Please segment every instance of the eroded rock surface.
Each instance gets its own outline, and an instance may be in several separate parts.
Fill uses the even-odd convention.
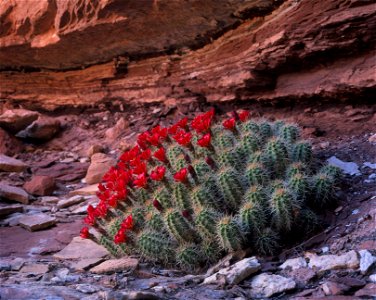
[[[130,1],[103,1],[95,5],[90,1],[45,1],[38,1],[37,9],[27,9],[30,4],[18,6],[10,2],[4,2],[0,9],[4,25],[0,37],[0,59],[3,63],[0,75],[2,99],[18,101],[28,105],[54,109],[61,106],[96,105],[101,103],[124,104],[159,102],[168,105],[208,101],[310,99],[316,97],[333,98],[366,97],[376,87],[374,51],[376,24],[376,14],[372,1],[357,0],[347,1],[338,0],[316,1],[307,0],[265,1],[225,1],[220,6],[214,1],[170,1],[166,2],[150,1],[145,5]],[[34,72],[24,73],[14,70],[28,66]]]

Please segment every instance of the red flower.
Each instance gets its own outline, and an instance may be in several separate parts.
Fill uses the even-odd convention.
[[[153,134],[148,137],[148,141],[151,145],[156,146],[158,146],[160,143],[160,137],[159,133],[155,133]]]
[[[166,128],[161,128],[159,124],[158,126],[155,127],[151,130],[152,134],[157,134],[161,137],[160,138],[164,140],[167,136],[167,133],[168,129]]]
[[[170,127],[168,129],[168,133],[171,134],[176,134],[179,128],[184,129],[186,129],[188,121],[188,119],[189,118],[185,117]]]
[[[162,146],[161,148],[160,148],[155,152],[154,152],[153,156],[157,159],[162,162],[167,162],[167,160],[165,150]]]
[[[197,141],[197,144],[202,147],[209,147],[211,140],[211,135],[212,134],[209,133],[205,134],[202,138]]]
[[[232,118],[228,119],[224,121],[222,122],[224,123],[222,123],[225,128],[229,130],[233,130],[235,127],[236,123],[235,118]]]
[[[147,183],[147,180],[146,175],[147,174],[143,173],[139,175],[138,175],[134,181],[133,182],[134,185],[138,188],[145,188]]]
[[[181,170],[176,173],[175,173],[173,177],[174,177],[175,181],[180,182],[186,182],[187,178],[188,172],[187,168],[182,168]]]
[[[244,122],[249,119],[250,113],[250,112],[246,110],[242,110],[242,111],[238,113],[240,121],[243,122]]]
[[[158,211],[162,211],[163,209],[163,208],[159,201],[155,199],[153,201],[153,205]]]
[[[98,186],[99,191],[104,192],[106,189],[106,187],[101,183],[99,183]]]
[[[99,217],[104,218],[107,214],[108,209],[107,205],[104,201],[100,201],[100,202],[95,209],[95,213],[97,217]]]
[[[150,159],[151,155],[151,151],[150,149],[146,149],[146,150],[142,152],[139,156],[139,157],[141,160],[145,160],[146,161]]]
[[[116,244],[124,243],[125,242],[127,238],[125,232],[125,231],[122,227],[117,233],[114,238],[115,245]]]
[[[116,195],[118,200],[126,200],[127,195],[128,193],[126,188],[124,187],[126,186],[118,186],[116,189]]]
[[[166,170],[167,169],[163,166],[158,166],[151,172],[150,177],[150,178],[156,181],[160,181],[164,178]]]
[[[84,223],[90,226],[94,226],[95,222],[95,218],[94,215],[88,215],[84,218],[83,222],[84,220]]]
[[[108,200],[108,205],[114,208],[116,208],[118,203],[117,203],[118,201],[116,200],[118,200],[116,196],[117,195],[112,195]]]
[[[179,130],[173,137],[176,142],[180,145],[185,146],[189,145],[192,137],[192,134],[183,130]]]
[[[88,227],[83,227],[80,232],[80,237],[85,239],[89,237],[89,231]]]
[[[146,149],[148,144],[148,139],[150,135],[151,134],[147,131],[146,131],[142,133],[138,136],[137,141],[138,145],[143,149]]]
[[[145,162],[142,162],[139,158],[133,161],[132,162],[133,169],[132,170],[133,174],[138,175],[144,173],[146,173],[147,169]]]
[[[213,118],[214,114],[214,108],[206,113],[199,115],[194,118],[191,123],[192,128],[198,133],[204,132],[208,130],[210,128],[211,122]]]
[[[121,228],[125,230],[131,230],[133,227],[134,226],[133,219],[132,215],[130,215],[125,219],[124,220],[121,225]]]

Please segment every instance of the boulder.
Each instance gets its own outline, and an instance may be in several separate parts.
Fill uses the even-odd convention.
[[[225,283],[229,285],[233,285],[237,284],[256,272],[261,268],[259,262],[254,256],[250,258],[246,258],[230,266],[225,268],[210,276],[205,279],[203,283],[206,284],[214,284],[220,282],[220,279],[224,279]]]
[[[3,199],[11,200],[25,204],[29,204],[29,195],[21,188],[12,186],[2,183],[0,183],[0,198],[5,198]]]
[[[16,136],[22,138],[26,138],[38,140],[50,140],[60,129],[60,121],[57,119],[49,117],[43,116],[41,117],[40,117],[35,121],[23,130],[19,132],[18,132]]]
[[[28,166],[23,162],[21,160],[15,159],[11,157],[1,154],[0,155],[0,171],[11,172],[21,172],[25,170]]]
[[[13,133],[16,133],[25,128],[38,118],[39,114],[36,112],[23,109],[14,109],[10,110],[6,110],[1,116],[0,114],[0,127],[2,127],[7,130]]]
[[[277,294],[294,289],[296,285],[295,281],[292,279],[284,277],[279,275],[267,274],[263,273],[254,277],[251,282],[251,294],[253,297],[260,298],[264,297],[268,298],[276,294]]]
[[[48,176],[38,175],[34,175],[31,179],[30,181],[26,182],[23,186],[23,187],[28,193],[33,195],[44,196],[51,195],[55,189],[56,187],[56,183],[54,178]]]
[[[90,157],[94,154],[98,153],[102,153],[104,151],[104,147],[103,146],[98,144],[93,144],[95,145],[91,145],[87,151],[87,156]]]
[[[92,184],[99,183],[101,180],[104,174],[108,171],[111,166],[115,165],[116,161],[112,158],[102,153],[97,153],[91,156],[91,163],[87,171],[87,173],[85,179],[88,184]]]

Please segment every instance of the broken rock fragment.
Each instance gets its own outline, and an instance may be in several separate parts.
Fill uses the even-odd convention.
[[[9,131],[13,133],[16,133],[25,128],[38,118],[39,114],[36,112],[23,109],[13,109],[9,110],[6,110],[0,117],[0,126]]]
[[[27,167],[27,164],[26,164],[20,160],[1,154],[0,155],[0,171],[9,172],[20,172],[24,171]]]

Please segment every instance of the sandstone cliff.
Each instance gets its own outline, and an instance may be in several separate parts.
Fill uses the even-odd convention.
[[[0,99],[29,106],[50,109],[67,106],[93,106],[103,103],[131,104],[159,102],[169,105],[198,101],[263,100],[272,101],[276,100],[326,98],[372,97],[376,84],[375,38],[376,26],[376,9],[372,0],[288,0],[284,1],[262,0],[237,0],[209,1],[157,0],[131,1],[109,0],[99,1],[79,0],[69,1],[53,0],[33,1],[11,0],[0,3]]]

